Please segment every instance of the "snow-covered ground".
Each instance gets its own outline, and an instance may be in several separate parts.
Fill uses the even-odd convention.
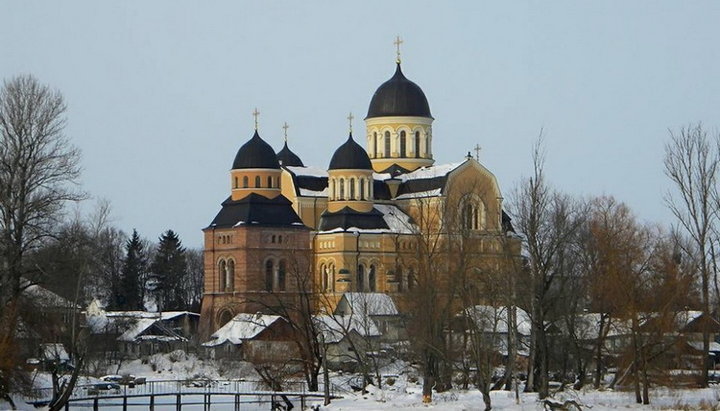
[[[454,411],[485,409],[481,394],[475,389],[435,393],[431,404],[422,404],[421,383],[414,371],[404,363],[393,363],[383,368],[382,389],[369,385],[365,394],[353,391],[351,387],[359,385],[359,376],[346,373],[331,373],[331,381],[341,389],[343,398],[335,400],[328,406],[320,409],[335,410],[393,410],[430,409]],[[131,374],[145,377],[149,380],[188,379],[228,379],[243,378],[255,380],[257,376],[250,364],[241,362],[204,361],[191,354],[175,352],[170,354],[150,356],[146,361],[136,360],[111,365],[102,370],[109,374]],[[652,390],[650,396],[651,404],[647,406],[635,404],[633,393],[624,391],[572,390],[555,394],[556,399],[562,401],[570,398],[594,411],[624,409],[667,410],[720,409],[720,387],[716,386],[708,389],[679,389],[657,388]],[[515,401],[515,392],[495,391],[491,393],[493,409],[501,410],[533,410],[542,409],[542,405],[537,399],[537,395],[520,393],[519,403]],[[212,410],[234,410],[231,398],[219,398],[214,399]],[[49,387],[50,381],[48,374],[38,373],[35,377],[35,387]],[[184,400],[189,404],[183,410],[201,409],[202,398],[189,397]],[[269,409],[269,404],[244,404],[243,409]],[[164,400],[158,400],[156,410],[175,409],[174,404],[161,405]],[[16,397],[18,409],[29,410],[34,408]],[[104,404],[103,409],[123,409],[118,405]],[[95,377],[88,377],[80,383],[90,383],[98,381]],[[8,404],[0,401],[0,410],[9,409]],[[139,405],[130,409],[147,409],[147,405]],[[88,407],[74,407],[70,409],[84,409]],[[320,406],[321,401],[312,403]]]

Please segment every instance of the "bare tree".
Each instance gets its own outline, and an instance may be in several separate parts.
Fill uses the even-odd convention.
[[[674,186],[673,192],[669,192],[665,197],[667,205],[676,218],[678,223],[690,236],[699,254],[699,269],[701,280],[702,312],[708,317],[711,313],[710,306],[711,236],[717,227],[718,211],[717,191],[719,154],[717,146],[713,146],[701,123],[681,128],[678,132],[670,131],[670,140],[665,147],[664,169]],[[708,382],[708,371],[710,366],[709,353],[710,335],[706,328],[703,332],[703,386],[706,387]]]
[[[40,83],[33,76],[23,75],[4,81],[0,94],[0,345],[13,345],[16,316],[16,301],[22,289],[21,277],[32,277],[33,271],[25,262],[27,254],[42,244],[54,232],[66,202],[79,200],[84,197],[74,187],[80,175],[80,152],[72,146],[64,133],[66,106],[60,93]],[[12,370],[5,369],[0,372],[0,395],[6,395],[9,388],[5,380]],[[0,358],[8,354],[0,351]]]
[[[528,379],[526,390],[537,390],[541,399],[548,395],[549,342],[546,328],[547,324],[546,316],[553,310],[557,295],[562,295],[567,275],[563,261],[570,245],[582,224],[576,205],[570,198],[551,189],[545,180],[544,169],[545,157],[542,132],[533,149],[533,175],[522,182],[516,191],[512,209],[512,213],[520,234],[524,236],[529,260],[529,272],[532,294],[530,301],[530,313],[532,320],[532,327]]]

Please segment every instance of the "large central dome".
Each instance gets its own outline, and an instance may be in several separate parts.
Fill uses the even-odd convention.
[[[427,98],[421,88],[416,84],[405,77],[401,70],[399,62],[392,78],[385,82],[377,89],[372,98],[366,118],[397,116],[405,116],[428,117],[432,118]]]

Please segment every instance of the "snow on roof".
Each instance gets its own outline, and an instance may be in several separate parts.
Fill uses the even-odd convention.
[[[252,339],[282,317],[275,315],[254,314],[246,313],[239,313],[234,318],[211,335],[211,340],[202,344],[203,346],[210,347],[222,344],[226,342],[236,345],[242,344],[243,340]]]
[[[348,314],[358,317],[368,316],[399,315],[398,309],[390,296],[383,293],[345,292],[342,297],[341,301],[338,305],[339,308],[344,300],[350,312]]]
[[[135,324],[142,320],[147,320],[152,321],[151,324],[158,320],[167,321],[184,315],[193,316],[199,316],[199,314],[186,311],[168,311],[160,313],[156,312],[138,311],[110,311],[92,312],[88,311],[86,318],[86,323],[92,334],[102,334],[116,332],[124,333],[135,327]],[[144,327],[140,332],[144,331],[148,327]]]
[[[675,317],[675,320],[678,327],[681,330],[686,327],[699,318],[703,315],[703,311],[693,310],[687,310],[685,311],[679,311]]]
[[[45,344],[41,344],[41,357],[43,360],[47,360],[65,362],[69,361],[70,358],[62,343],[47,343]]]
[[[357,332],[361,337],[377,337],[381,335],[380,331],[374,321],[368,317],[363,317],[348,315],[317,315],[313,317],[316,321],[319,329],[327,343],[336,343],[340,341],[349,333],[353,331]]]
[[[475,322],[477,328],[484,332],[508,333],[508,322],[507,307],[496,307],[485,305],[475,305],[464,310],[465,314]],[[520,335],[529,336],[531,332],[532,323],[530,317],[526,311],[516,306],[516,320],[517,330]]]
[[[446,175],[457,168],[465,162],[465,161],[462,162],[438,165],[426,167],[422,167],[412,172],[401,175],[395,178],[401,179],[403,181],[418,179],[424,179],[437,177],[441,177]]]
[[[703,342],[701,341],[691,341],[693,342],[688,342],[689,345],[695,349],[699,351],[703,351]],[[714,342],[715,341],[710,341],[709,351],[712,352],[720,352],[720,343]]]
[[[311,166],[304,167],[294,166],[286,166],[287,169],[297,176],[325,177],[329,176],[327,170],[319,167]]]
[[[440,196],[442,192],[442,188],[435,189],[424,191],[403,194],[396,197],[397,200],[422,198],[435,197]]]
[[[319,232],[323,234],[341,232],[377,233],[387,233],[414,234],[420,231],[416,227],[412,222],[409,215],[408,215],[396,206],[392,205],[377,204],[373,207],[383,214],[383,218],[389,229],[381,228],[363,229],[355,227],[351,227],[344,229],[341,227],[336,228]]]
[[[26,286],[23,292],[23,295],[32,301],[35,305],[43,307],[72,308],[76,305],[72,302],[49,290],[36,284],[26,285],[30,283],[28,282],[20,286]]]
[[[575,321],[575,334],[578,339],[583,340],[593,340],[599,338],[601,314],[599,313],[585,313],[576,316]],[[610,317],[605,319],[604,327],[606,331],[606,337],[611,337],[627,335],[630,333],[631,326],[629,321],[619,319]]]
[[[327,197],[328,195],[328,190],[327,186],[324,190],[320,191],[315,191],[300,187],[299,190],[301,196],[312,197]]]

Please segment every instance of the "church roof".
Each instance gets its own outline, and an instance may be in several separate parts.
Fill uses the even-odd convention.
[[[303,167],[304,165],[300,158],[294,152],[290,150],[286,141],[283,147],[277,154],[277,157],[280,165],[285,166],[290,166]]]
[[[386,230],[389,228],[383,217],[382,213],[376,209],[366,212],[359,212],[347,206],[336,212],[325,211],[321,216],[319,227],[319,231],[328,231],[338,229],[345,231],[352,228],[363,229],[375,229]]]
[[[397,116],[407,116],[428,117],[432,118],[427,98],[422,90],[418,85],[406,78],[402,72],[400,64],[398,63],[394,75],[380,86],[375,92],[371,100],[366,118]]]
[[[342,169],[367,170],[372,170],[372,165],[367,153],[352,137],[352,133],[350,133],[347,141],[336,150],[331,159],[329,167],[329,170]]]
[[[252,193],[240,200],[234,200],[230,197],[222,203],[222,208],[213,220],[209,227],[231,227],[239,225],[280,226],[288,226],[305,227],[301,220],[292,208],[292,203],[282,195],[270,199],[256,193]]]
[[[237,153],[233,163],[233,169],[253,169],[257,168],[264,169],[279,169],[278,157],[272,147],[260,137],[256,129],[253,137],[247,142],[241,146]]]

